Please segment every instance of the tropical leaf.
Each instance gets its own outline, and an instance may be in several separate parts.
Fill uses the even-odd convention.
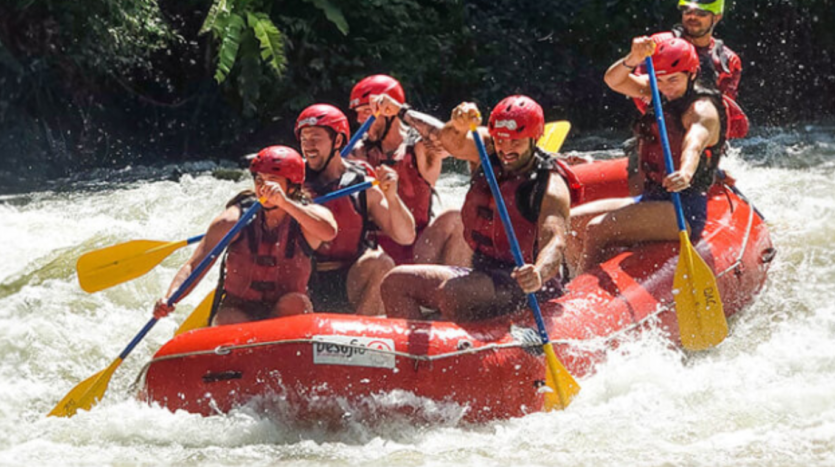
[[[215,29],[219,15],[228,15],[230,12],[228,8],[227,0],[214,0],[205,20],[198,33],[199,34],[204,34]]]
[[[218,55],[218,63],[215,74],[215,79],[218,83],[222,83],[231,71],[235,63],[241,43],[241,34],[245,26],[244,19],[238,15],[233,13],[229,15],[229,21],[224,31],[222,43]]]
[[[269,17],[263,13],[247,13],[249,27],[251,28],[260,44],[260,56],[273,70],[277,76],[281,76],[286,66],[286,58],[284,52],[284,45],[283,36]]]
[[[324,12],[328,20],[332,22],[339,30],[344,35],[348,35],[349,27],[347,22],[340,8],[336,6],[328,0],[306,0],[317,8]]]

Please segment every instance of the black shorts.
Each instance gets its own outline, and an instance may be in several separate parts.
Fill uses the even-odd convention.
[[[225,294],[219,303],[218,310],[219,311],[226,307],[240,310],[248,316],[251,321],[263,320],[269,318],[272,314],[276,306],[277,301],[272,302],[247,300],[229,295]]]
[[[516,265],[496,260],[476,253],[473,257],[473,270],[487,275],[492,281],[496,295],[496,299],[486,312],[491,317],[518,311],[528,306],[527,294],[521,288],[511,274]],[[559,277],[555,277],[543,284],[542,288],[534,294],[538,301],[546,301],[561,296],[564,292],[564,283]]]
[[[707,205],[708,197],[706,192],[697,188],[692,187],[679,192],[684,217],[690,228],[690,238],[694,241],[700,237],[706,223],[707,217]],[[653,183],[647,183],[644,188],[644,192],[640,197],[639,202],[650,201],[667,201],[672,202],[672,194],[660,185]]]
[[[347,291],[347,277],[351,267],[346,267],[329,271],[315,271],[311,274],[308,286],[308,295],[311,300],[315,312],[324,312],[350,314],[354,312],[353,308],[349,301]]]

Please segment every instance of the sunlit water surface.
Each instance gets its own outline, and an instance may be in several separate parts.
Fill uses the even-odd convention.
[[[77,183],[69,189],[0,197],[0,445],[0,464],[23,465],[439,465],[506,466],[524,465],[633,466],[698,465],[835,465],[835,248],[835,144],[832,127],[811,127],[769,132],[743,142],[723,164],[738,180],[738,185],[767,217],[778,253],[765,288],[753,305],[732,321],[732,335],[718,348],[695,357],[669,349],[662,336],[648,336],[611,352],[593,376],[580,380],[583,390],[568,410],[475,426],[458,425],[454,407],[430,407],[425,410],[454,411],[439,424],[416,426],[404,420],[371,427],[353,423],[336,432],[296,426],[247,406],[225,416],[202,417],[146,405],[136,401],[130,387],[143,364],[171,337],[179,322],[210,289],[214,280],[207,280],[182,303],[176,316],[161,321],[115,373],[105,399],[93,410],[68,419],[44,416],[77,383],[108,366],[150,317],[151,304],[165,291],[177,267],[187,258],[189,247],[179,251],[144,277],[92,296],[79,290],[74,263],[83,252],[133,239],[178,240],[201,233],[230,197],[249,183],[214,179],[207,171],[191,171],[178,181],[160,181],[161,175],[135,180],[136,170],[96,175],[97,182]],[[440,189],[448,207],[461,202],[466,181],[461,175],[443,178]],[[606,158],[615,152],[584,153]]]

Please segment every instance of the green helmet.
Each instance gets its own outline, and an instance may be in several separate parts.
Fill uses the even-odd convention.
[[[724,11],[724,0],[679,0],[678,7],[680,10],[686,8],[694,8],[709,12],[715,15],[721,15]]]

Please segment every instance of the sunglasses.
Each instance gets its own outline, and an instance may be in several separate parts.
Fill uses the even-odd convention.
[[[679,9],[683,15],[694,15],[698,17],[703,18],[710,16],[712,13],[707,11],[696,8],[688,7],[682,7]]]

